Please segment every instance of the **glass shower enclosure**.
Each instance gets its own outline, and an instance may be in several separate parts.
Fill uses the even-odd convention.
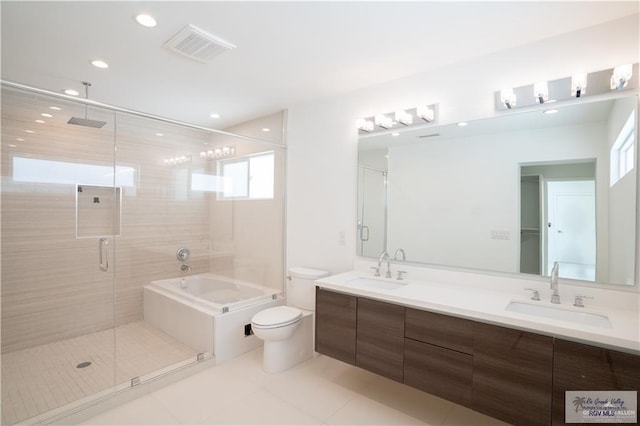
[[[144,317],[144,286],[153,281],[209,272],[270,287],[281,294],[284,280],[284,172],[285,150],[281,140],[267,141],[191,126],[2,82],[2,192],[1,196],[2,268],[2,424],[50,422],[83,405],[137,385],[165,373],[216,356],[201,351],[149,324]],[[243,167],[258,158],[267,166],[253,165],[254,173],[262,173],[262,188],[248,187],[251,176]],[[176,258],[177,249],[187,247],[192,255],[187,263]]]

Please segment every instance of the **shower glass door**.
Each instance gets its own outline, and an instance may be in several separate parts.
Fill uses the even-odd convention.
[[[120,196],[114,171],[115,134],[114,113],[65,100],[2,87],[2,350],[2,424],[29,423],[39,422],[86,400],[111,391],[115,385],[114,282],[114,243],[119,227],[118,205]],[[81,124],[67,124],[75,116]]]

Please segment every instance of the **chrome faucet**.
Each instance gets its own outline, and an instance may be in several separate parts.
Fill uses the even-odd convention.
[[[381,254],[378,259],[378,268],[382,267],[382,263],[386,258],[387,266],[387,271],[385,275],[386,278],[390,278],[392,277],[390,267],[391,259],[386,250],[381,253]]]
[[[188,265],[184,264],[182,265],[181,266],[181,271],[186,272],[191,272],[191,267]]]
[[[550,285],[552,292],[551,299],[551,303],[560,304],[560,298],[558,290],[558,282],[559,266],[558,262],[554,262],[553,267],[551,271],[551,276]]]
[[[406,259],[404,250],[401,248],[399,248],[395,251],[394,256],[394,260],[400,260],[405,261]],[[399,258],[399,255],[401,255],[401,258]]]

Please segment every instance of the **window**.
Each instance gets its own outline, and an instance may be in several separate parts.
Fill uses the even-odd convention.
[[[633,169],[635,157],[635,136],[634,113],[632,112],[618,136],[611,150],[610,156],[611,166],[611,177],[610,186],[612,186]]]
[[[125,166],[101,165],[67,161],[62,161],[14,156],[13,161],[13,180],[17,182],[60,184],[82,184],[104,186],[111,186],[136,187],[136,168]]]
[[[244,157],[218,161],[218,170],[222,179],[222,191],[218,195],[218,199],[274,199],[274,165],[275,157],[273,151],[263,153]]]

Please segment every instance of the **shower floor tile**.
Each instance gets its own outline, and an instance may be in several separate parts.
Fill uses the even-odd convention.
[[[142,321],[138,321],[111,329],[13,352],[2,354],[2,425],[9,425],[33,418],[49,411],[113,388],[117,385],[129,382],[131,378],[144,375],[197,356],[197,351],[177,341],[170,336]],[[92,363],[84,368],[77,368],[79,363]]]

